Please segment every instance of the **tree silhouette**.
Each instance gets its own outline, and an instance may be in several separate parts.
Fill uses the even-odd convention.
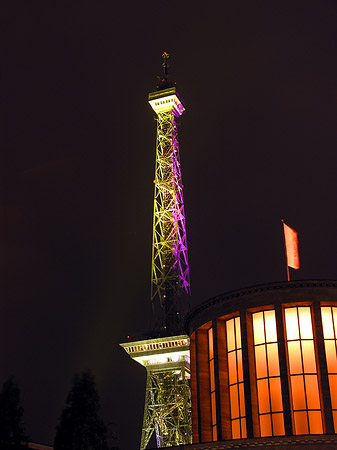
[[[28,438],[25,433],[22,419],[23,413],[23,409],[20,405],[20,390],[17,384],[14,382],[13,377],[9,377],[7,381],[4,382],[0,396],[0,450],[19,450],[28,449]]]
[[[107,441],[107,427],[99,416],[99,397],[94,380],[89,371],[74,375],[73,385],[66,400],[66,406],[62,413],[59,424],[57,428],[54,443],[54,450],[110,450]]]

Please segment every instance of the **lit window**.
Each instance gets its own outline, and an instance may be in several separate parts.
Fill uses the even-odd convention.
[[[209,328],[207,333],[208,337],[208,349],[209,371],[210,387],[211,409],[211,417],[212,433],[212,437],[213,441],[217,441],[217,433],[216,410],[216,405],[215,382],[215,378],[214,359],[213,336],[213,327]]]
[[[255,353],[255,364],[258,402],[258,410],[261,436],[276,436],[285,434],[281,385],[278,349],[276,328],[275,311],[271,310],[252,314],[253,322],[254,347]]]
[[[237,317],[226,321],[227,351],[229,382],[230,410],[231,432],[233,440],[247,437],[244,386],[242,356],[241,331],[240,328],[240,318]]]
[[[337,307],[332,307],[322,307],[321,309],[323,329],[323,333],[326,356],[328,374],[332,409],[335,434],[337,431],[337,353],[336,349],[337,341]]]
[[[285,308],[285,316],[290,383],[292,408],[294,425],[294,434],[323,434],[322,417],[316,361],[310,307],[294,307],[292,308]]]

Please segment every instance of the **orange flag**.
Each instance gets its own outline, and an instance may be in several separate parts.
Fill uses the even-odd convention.
[[[283,222],[286,252],[287,262],[288,266],[294,269],[299,269],[300,267],[299,257],[297,232],[293,229],[287,225]]]

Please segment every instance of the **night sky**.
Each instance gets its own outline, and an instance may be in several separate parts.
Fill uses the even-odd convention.
[[[149,329],[149,309],[155,132],[154,114],[146,98],[154,90],[161,71],[163,50],[171,54],[169,73],[186,105],[179,130],[193,305],[230,290],[287,279],[281,218],[298,231],[302,269],[291,272],[291,279],[337,279],[337,231],[337,130],[337,1],[321,0],[179,2],[68,2],[64,8],[57,2],[10,2],[0,10],[1,23],[0,196],[0,385],[12,374],[22,390],[25,424],[33,441],[53,444],[54,432],[75,372],[91,368],[101,395],[102,415],[119,436],[120,450],[137,450],[140,442],[146,371],[131,359],[118,344]]]

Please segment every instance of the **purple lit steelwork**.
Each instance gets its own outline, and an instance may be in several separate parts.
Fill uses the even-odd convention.
[[[161,333],[174,333],[182,331],[182,324],[183,316],[189,305],[190,286],[185,217],[181,171],[176,119],[184,112],[184,107],[174,87],[150,94],[149,98],[151,105],[157,114],[157,133],[154,206],[151,288],[151,297],[156,324],[154,329]]]

